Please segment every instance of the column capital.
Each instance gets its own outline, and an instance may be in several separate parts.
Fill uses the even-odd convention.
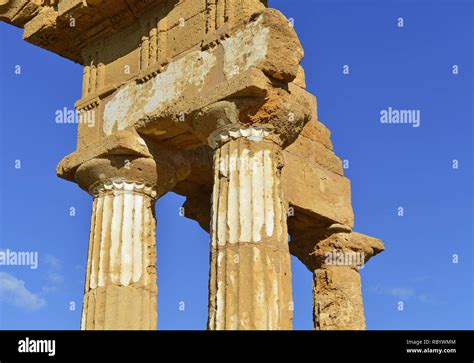
[[[347,226],[339,224],[333,224],[325,229],[316,231],[299,236],[293,236],[290,245],[291,253],[297,257],[312,272],[328,266],[346,266],[358,269],[368,262],[371,258],[384,250],[384,245],[381,240],[359,233],[353,231]]]
[[[220,128],[211,133],[208,139],[208,143],[211,148],[216,149],[231,140],[235,140],[239,138],[244,138],[250,141],[260,142],[264,140],[275,141],[273,135],[274,127],[271,125],[253,125],[231,124]]]
[[[94,197],[98,197],[112,194],[114,195],[130,193],[135,194],[140,194],[156,199],[158,195],[156,185],[147,184],[142,182],[131,181],[124,178],[114,178],[108,179],[100,180],[93,184],[89,189],[89,193]]]
[[[290,144],[298,137],[304,126],[312,117],[310,112],[311,106],[308,96],[295,86],[291,86],[288,90],[276,88],[269,91],[266,98],[262,99],[258,98],[251,99],[245,98],[228,99],[211,104],[203,108],[192,117],[191,126],[195,134],[205,143],[215,149],[229,140],[241,137],[256,141],[269,140],[283,148]]]
[[[78,168],[75,174],[75,179],[79,186],[93,196],[96,197],[100,195],[126,193],[144,194],[154,199],[159,197],[172,189],[176,182],[180,179],[181,175],[175,167],[169,163],[164,162],[151,158],[147,158],[130,155],[112,155],[108,156],[95,158],[84,163]]]

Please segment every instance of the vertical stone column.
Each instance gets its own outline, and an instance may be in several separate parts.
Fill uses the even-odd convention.
[[[84,301],[82,315],[81,330],[156,330],[157,322],[156,248],[155,241],[155,224],[154,205],[156,198],[168,190],[170,181],[164,182],[166,178],[158,177],[154,159],[141,158],[129,161],[124,157],[111,157],[102,159],[94,159],[81,165],[76,172],[76,179],[79,185],[87,190],[94,197],[89,243]]]
[[[212,330],[271,330],[292,328],[293,311],[291,277],[291,270],[287,228],[287,204],[282,194],[281,178],[280,174],[281,162],[280,147],[268,138],[269,132],[262,129],[251,128],[241,129],[214,134],[212,144],[216,147],[214,158],[214,188],[212,197],[210,291],[208,328]]]
[[[89,246],[85,292],[81,328],[86,330],[97,329],[155,329],[157,321],[155,255],[155,219],[153,210],[156,193],[153,187],[127,180],[116,180],[100,181],[92,190],[94,198]]]
[[[366,330],[362,296],[360,270],[369,259],[383,250],[383,244],[380,240],[351,231],[349,227],[338,224],[334,224],[321,231],[317,228],[293,239],[290,246],[291,252],[301,260],[313,274],[313,314],[314,330]]]
[[[359,272],[357,267],[343,266],[325,266],[314,271],[313,294],[313,309],[314,328],[317,330],[365,330],[366,327],[365,322],[361,288],[361,281]]]
[[[361,287],[361,282],[359,270],[365,262],[365,252],[355,249],[351,240],[351,228],[340,225],[334,225],[329,228],[328,236],[317,243],[314,255],[317,261],[314,268],[313,277],[313,313],[314,329],[319,330],[366,330]]]

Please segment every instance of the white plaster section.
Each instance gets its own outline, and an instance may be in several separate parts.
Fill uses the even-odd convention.
[[[210,52],[195,51],[168,65],[166,70],[147,82],[142,84],[131,83],[123,87],[116,93],[112,99],[105,104],[103,119],[103,130],[106,135],[110,135],[115,130],[122,130],[130,126],[140,119],[144,118],[148,114],[157,113],[161,109],[174,102],[178,99],[186,88],[192,86],[196,87],[198,92],[202,88],[205,79],[217,62],[216,56]]]
[[[117,131],[125,129],[127,122],[132,113],[132,109],[134,97],[134,89],[132,85],[126,85],[118,91],[110,102],[108,102],[105,106],[103,118],[103,131],[106,135],[110,135],[112,133],[114,126],[117,126]]]
[[[252,180],[250,171],[249,154],[249,150],[245,148],[240,152],[239,179],[240,186],[239,191],[239,201],[240,233],[240,242],[251,242],[252,240],[252,191]]]
[[[121,87],[112,98],[105,105],[103,117],[103,131],[107,136],[116,130],[120,131],[130,126],[147,115],[157,113],[177,100],[188,87],[196,87],[195,93],[201,91],[206,78],[218,62],[213,50],[194,51],[169,64],[165,71],[159,74],[147,82],[138,84],[134,82]],[[252,67],[256,67],[267,58],[270,29],[262,26],[263,18],[261,15],[257,20],[248,24],[245,28],[226,40],[222,41],[224,51],[223,72],[226,78],[229,79],[244,72]]]
[[[273,192],[273,186],[274,182],[273,175],[273,163],[271,158],[271,154],[269,150],[264,150],[264,193],[265,215],[265,226],[266,234],[269,238],[273,235],[274,227],[274,217],[275,219],[274,210],[274,204],[275,202]]]
[[[93,231],[91,231],[91,242],[89,248],[89,255],[88,262],[90,265],[89,288],[94,290],[97,286],[98,274],[97,269],[98,261],[98,255],[97,251],[100,246],[97,241],[95,237],[99,229],[100,232],[100,217],[102,213],[103,209],[103,199],[101,198],[94,203],[93,218],[94,222]]]
[[[263,151],[258,151],[253,158],[252,179],[252,192],[253,214],[253,220],[252,237],[254,241],[260,241],[262,237],[261,232],[265,220],[264,201],[264,179],[263,156]]]
[[[219,246],[224,246],[227,242],[227,233],[226,222],[228,219],[228,207],[227,203],[228,187],[228,183],[220,183],[219,194],[219,202],[217,207],[218,209],[217,214],[218,212],[217,236]]]
[[[223,149],[224,152],[232,146],[232,150],[229,156],[226,152],[222,157],[226,159],[229,158],[229,180],[228,203],[228,208],[227,225],[229,232],[229,243],[234,244],[239,243],[239,176],[237,168],[238,162],[238,146],[234,144],[235,145],[226,145]]]
[[[148,266],[154,265],[155,261],[151,256],[156,256],[148,251],[149,245],[155,246],[155,230],[156,222],[152,212],[153,206],[151,202],[147,197],[143,197],[142,201],[143,205],[143,217],[144,225],[144,235],[143,239],[141,243],[144,249],[143,259],[144,261],[142,268],[145,273],[144,280],[144,285],[148,286],[150,282],[156,283],[155,281],[151,281],[150,275],[147,271]],[[155,248],[153,246],[153,251]]]
[[[210,228],[211,232],[211,240],[212,248],[216,248],[217,240],[217,225],[218,215],[217,210],[218,212],[218,206],[220,186],[219,181],[220,176],[219,172],[222,168],[221,165],[220,150],[217,150],[214,155],[214,181],[212,197],[211,220]]]
[[[124,204],[122,224],[121,242],[120,261],[120,284],[126,287],[130,283],[132,272],[132,263],[136,261],[132,261],[132,241],[134,208],[133,210],[135,196],[130,193],[124,193]],[[125,191],[133,191],[133,185],[125,185]]]
[[[132,277],[132,282],[137,282],[141,279],[143,268],[142,259],[142,253],[144,252],[142,244],[145,244],[144,235],[144,228],[147,228],[143,224],[143,216],[146,212],[143,208],[143,201],[144,197],[141,195],[135,195],[134,198],[135,205],[134,206],[133,233],[133,246],[132,251],[133,255],[132,259],[134,263],[133,262]]]
[[[239,243],[260,242],[265,238],[275,237],[279,242],[284,239],[284,232],[281,224],[286,223],[286,216],[280,193],[281,187],[276,172],[276,165],[272,158],[272,150],[259,150],[253,151],[242,143],[240,139],[225,144],[220,149],[216,150],[214,165],[215,171],[213,197],[211,235],[213,247]]]
[[[122,220],[124,196],[123,194],[118,194],[120,195],[114,196],[111,229],[110,265],[109,266],[110,275],[112,283],[118,284],[119,278],[120,277],[118,268],[119,264],[119,252],[121,236]]]
[[[146,286],[150,280],[146,269],[150,264],[148,253],[149,239],[155,237],[153,232],[155,220],[152,214],[152,201],[156,192],[150,187],[143,184],[123,181],[116,182],[108,182],[95,186],[95,199],[93,213],[93,231],[91,231],[91,238],[89,263],[90,265],[89,288],[93,289],[106,286],[110,283],[123,286],[127,286],[134,283],[139,283]]]
[[[286,219],[287,217],[286,212],[283,208],[283,202],[280,197],[280,193],[276,192],[274,194],[275,202],[274,200],[275,212],[276,234],[277,240],[281,241],[282,238],[287,239],[287,236],[283,237],[283,227],[287,225]],[[281,182],[280,178],[274,178],[274,190],[281,190]]]
[[[238,32],[233,36],[222,42],[224,49],[224,75],[229,79],[249,69],[250,67],[255,66],[260,62],[266,58],[268,50],[269,29],[262,26],[263,18],[261,15],[257,20],[251,23],[244,29]]]
[[[288,293],[285,288],[291,285],[291,277],[282,271],[290,271],[289,251],[287,256],[282,255],[282,248],[287,248],[286,216],[277,166],[277,151],[269,141],[261,143],[248,141],[247,137],[251,135],[251,130],[247,129],[236,139],[232,135],[230,140],[216,149],[214,164],[215,179],[212,212],[212,252],[210,290],[209,328],[218,330],[243,329],[270,330],[291,327],[291,315],[288,311],[287,301],[291,301],[291,289]],[[268,248],[269,246],[282,247],[277,249]]]
[[[108,254],[107,247],[105,241],[106,241],[110,232],[111,216],[113,209],[113,195],[107,195],[98,199],[103,201],[102,221],[101,230],[101,236],[100,261],[99,265],[98,286],[105,286],[106,282],[106,274],[105,270],[106,260]]]
[[[145,113],[151,113],[162,106],[176,99],[187,86],[192,85],[196,87],[202,87],[206,77],[216,63],[216,58],[213,53],[197,51],[192,53],[177,61],[170,64],[166,71],[156,77],[152,83],[152,96],[145,105],[144,109]]]

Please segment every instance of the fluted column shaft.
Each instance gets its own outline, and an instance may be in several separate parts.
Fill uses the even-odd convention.
[[[155,262],[156,258],[155,245],[155,218],[153,209],[156,193],[153,188],[133,181],[121,180],[111,180],[95,184],[91,192],[94,200],[91,224],[87,270],[81,328],[87,330],[114,330],[118,329],[133,330],[143,330],[156,329],[157,319],[157,294]]]
[[[258,137],[240,137],[232,138],[215,149],[214,164],[214,185],[212,205],[211,240],[210,295],[208,328],[212,330],[258,330],[291,329],[293,316],[290,255],[288,245],[287,220],[287,204],[282,194],[280,170],[280,147],[271,141]],[[244,134],[253,136],[251,131]]]

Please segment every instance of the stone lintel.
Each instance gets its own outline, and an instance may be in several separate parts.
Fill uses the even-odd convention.
[[[319,164],[293,153],[287,152],[283,153],[285,162],[282,177],[285,194],[291,205],[320,220],[328,220],[353,227],[354,223],[354,216],[351,201],[351,189],[349,179],[333,171],[331,171]]]
[[[0,3],[0,21],[3,21],[18,27],[22,27],[29,21],[39,13],[41,7],[33,1],[27,0],[2,0]]]
[[[291,112],[297,113],[302,109],[311,110],[311,101],[307,96],[299,97],[302,89],[296,85],[286,86],[296,78],[303,52],[296,35],[284,17],[278,11],[267,9],[257,15],[248,23],[228,34],[213,45],[207,49],[194,48],[182,54],[160,69],[155,66],[147,66],[153,75],[143,81],[143,76],[115,86],[117,90],[111,93],[107,72],[107,64],[105,68],[105,84],[107,96],[101,97],[103,104],[98,116],[101,132],[107,135],[133,125],[142,132],[152,134],[159,134],[164,131],[159,124],[166,120],[181,121],[183,128],[193,127],[186,124],[203,109],[219,101],[238,98],[244,107],[251,111],[260,111],[251,118],[244,115],[242,121],[254,123],[270,123],[274,120],[288,119]],[[99,89],[92,93],[88,92],[88,97],[93,97],[103,92]],[[294,119],[301,119],[297,114]]]
[[[4,0],[0,4],[0,20],[24,28],[24,39],[31,43],[39,46],[78,63],[83,64],[82,50],[91,44],[101,42],[122,31],[133,26],[138,19],[143,20],[153,13],[159,20],[167,18],[167,22],[171,28],[179,25],[183,18],[186,21],[199,16],[202,20],[200,24],[203,34],[213,32],[225,25],[235,25],[249,19],[252,14],[266,8],[266,0],[218,0],[214,1],[198,0],[189,1],[185,0],[54,0],[40,1],[12,0],[8,1]]]

